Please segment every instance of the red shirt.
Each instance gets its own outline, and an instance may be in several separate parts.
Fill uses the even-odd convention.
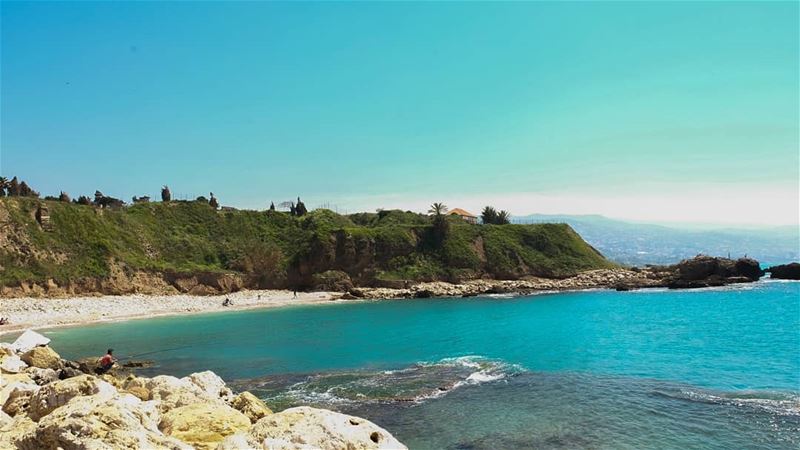
[[[109,365],[113,364],[113,356],[108,354],[106,354],[101,358],[100,363],[103,366]]]

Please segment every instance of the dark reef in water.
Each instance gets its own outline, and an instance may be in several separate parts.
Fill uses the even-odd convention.
[[[766,269],[766,272],[770,272],[770,278],[775,279],[800,280],[800,263],[794,261],[793,263],[781,265],[773,266]]]

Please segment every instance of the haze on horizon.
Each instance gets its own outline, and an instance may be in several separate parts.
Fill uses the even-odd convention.
[[[476,213],[487,203],[516,214],[598,214],[640,222],[773,225],[798,225],[800,213],[800,47],[797,2],[402,3],[1,2],[0,176],[18,175],[45,195],[64,190],[74,197],[99,190],[127,201],[134,195],[153,195],[165,183],[179,196],[193,197],[213,191],[224,205],[259,209],[300,195],[309,206],[331,204],[348,211],[396,208],[424,211],[435,200]]]

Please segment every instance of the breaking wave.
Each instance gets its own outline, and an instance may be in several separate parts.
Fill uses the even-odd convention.
[[[416,404],[434,398],[438,398],[462,387],[500,381],[523,371],[522,367],[478,356],[464,356],[455,358],[447,358],[433,362],[419,362],[404,368],[392,370],[366,370],[343,371],[308,374],[279,375],[247,380],[242,380],[232,383],[238,388],[250,390],[268,401],[270,405],[285,406],[300,404],[325,405],[379,404],[399,403]]]
[[[693,402],[726,406],[755,409],[778,415],[800,417],[800,394],[773,391],[716,392],[691,389],[681,389],[674,391],[657,390],[655,394],[671,398]]]

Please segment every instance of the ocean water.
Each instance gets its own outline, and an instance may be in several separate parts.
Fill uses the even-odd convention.
[[[386,428],[412,449],[637,448],[800,448],[800,283],[767,281],[747,285],[690,291],[648,290],[627,292],[599,291],[549,294],[531,296],[353,302],[130,321],[47,331],[61,355],[74,358],[102,354],[109,345],[121,356],[155,360],[157,366],[142,372],[181,375],[210,368],[237,389],[253,391],[276,410],[307,403],[366,417]]]

